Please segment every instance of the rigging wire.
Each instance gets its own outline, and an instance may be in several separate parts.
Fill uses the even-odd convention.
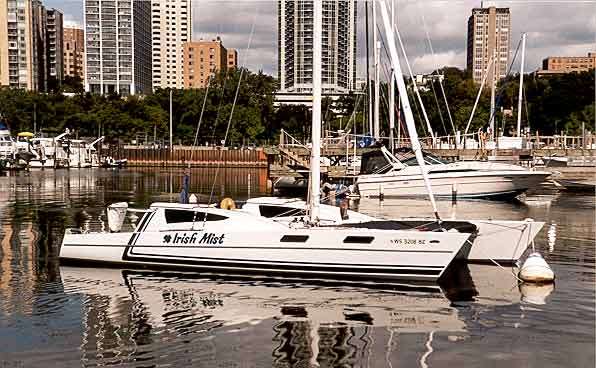
[[[434,85],[434,81],[431,80],[430,85],[431,83],[431,88],[433,92],[434,99],[436,103],[437,107],[437,110],[439,114],[440,120],[442,124],[445,134],[446,135],[448,135],[447,129],[445,124],[441,109],[440,104],[438,100]]]
[[[210,86],[211,84],[212,76],[210,75],[208,79],[207,86],[206,88],[201,111],[198,122],[193,145],[193,148],[197,146],[199,132],[202,121],[208,95]],[[191,153],[190,162],[192,162],[193,157],[195,149],[192,149]]]
[[[212,131],[211,138],[213,140],[215,136],[216,130],[218,123],[222,105],[225,98],[225,94],[228,78],[229,68],[226,68],[226,71],[224,76],[224,80],[223,87],[219,103],[218,102],[218,107],[215,120]]]
[[[498,107],[502,97],[505,91],[505,88],[509,82],[510,77],[513,66],[514,63],[518,54],[520,46],[521,46],[521,39],[518,43],[514,56],[510,64],[502,85],[496,98],[495,99],[495,110],[491,116],[489,117],[489,121],[494,120],[497,111],[496,107]]]
[[[228,121],[223,141],[222,148],[220,152],[220,158],[217,165],[209,197],[208,206],[210,205],[213,198],[213,195],[219,172],[221,165],[221,158],[223,155],[223,148],[225,146],[230,129],[234,112],[235,106],[237,102],[239,94],[240,87],[246,68],[241,68],[240,74],[233,102]],[[251,31],[249,35],[248,43],[245,51],[245,55],[248,55],[248,50],[249,52],[251,46],[255,28],[256,17],[258,13],[258,3],[257,6],[251,27]],[[204,217],[203,225],[204,227],[207,220],[207,216]]]
[[[424,11],[420,11],[422,22],[429,48],[433,57],[434,64],[437,65],[436,55],[433,48],[430,36],[424,15]],[[450,109],[440,76],[439,78],[439,83],[440,89],[442,93],[446,107],[447,113],[453,130],[453,134],[456,135],[456,130],[451,116]],[[434,71],[439,77],[440,75],[437,69]],[[417,5],[419,9],[419,4],[417,1]],[[447,130],[446,133],[448,135]],[[434,88],[433,91],[434,94]],[[436,95],[435,98],[436,100]]]

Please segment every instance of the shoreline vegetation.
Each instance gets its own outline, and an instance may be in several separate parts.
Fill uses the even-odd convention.
[[[68,128],[79,137],[105,136],[108,143],[127,143],[140,138],[167,142],[169,122],[169,89],[158,89],[149,95],[123,98],[115,94],[102,96],[84,93],[81,81],[69,77],[55,93],[39,93],[5,87],[0,88],[0,118],[8,124],[13,133],[36,130],[50,136],[56,135]],[[225,135],[238,84],[240,89],[231,122],[227,145],[250,144],[276,144],[281,128],[302,141],[309,135],[310,108],[303,106],[274,106],[274,93],[279,86],[276,79],[261,72],[254,73],[245,69],[240,83],[241,70],[223,71],[213,76],[209,89],[181,89],[173,91],[173,122],[174,144],[193,145],[197,134],[197,145],[218,145]],[[522,112],[522,127],[530,126],[533,134],[551,135],[563,133],[570,135],[581,134],[582,122],[587,130],[595,129],[595,74],[594,70],[587,72],[573,73],[541,77],[531,74],[524,76],[524,102]],[[353,94],[334,100],[324,98],[322,109],[325,130],[345,129],[358,134],[366,133],[367,99],[365,94]],[[464,131],[479,88],[463,70],[447,67],[437,71],[445,76],[443,85],[453,121],[457,130]],[[498,127],[504,127],[505,135],[511,135],[516,126],[517,112],[518,77],[514,75],[507,81],[501,81],[497,88],[496,122]],[[420,93],[433,129],[438,136],[454,134],[438,83],[434,81],[427,84]],[[483,91],[469,132],[485,128],[489,119],[490,103],[490,88]],[[409,83],[410,99],[420,136],[428,136],[420,108]],[[388,132],[387,100],[387,84],[381,84],[381,123],[383,135]]]

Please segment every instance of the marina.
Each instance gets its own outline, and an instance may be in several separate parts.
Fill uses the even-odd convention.
[[[585,26],[587,6],[574,4],[577,13],[545,11],[523,3],[470,9],[467,5],[388,1],[279,1],[274,3],[215,2],[204,7],[190,1],[86,0],[73,5],[69,15],[40,1],[18,0],[0,5],[0,198],[0,367],[106,366],[141,367],[450,367],[456,364],[475,367],[592,367],[596,365],[596,140],[594,136],[594,77],[596,55],[575,25],[552,21],[568,18]],[[588,56],[548,56],[535,72],[540,56],[552,49]],[[85,26],[64,28],[64,19]],[[277,77],[272,75],[274,53],[277,57]]]
[[[544,286],[519,283],[515,277],[516,265],[501,268],[492,264],[467,264],[450,270],[439,284],[413,288],[389,283],[360,281],[349,283],[262,275],[229,276],[212,272],[189,272],[143,269],[63,266],[58,258],[65,228],[74,227],[97,231],[108,230],[106,206],[115,202],[125,201],[141,209],[155,202],[178,201],[183,175],[183,169],[128,168],[117,171],[101,169],[75,170],[36,170],[0,175],[0,242],[2,249],[0,288],[0,333],[4,342],[0,348],[3,361],[24,366],[57,365],[79,365],[82,358],[89,366],[112,364],[128,365],[177,363],[210,366],[221,364],[243,365],[248,354],[256,366],[308,364],[315,360],[330,367],[347,361],[350,365],[385,366],[389,364],[447,366],[454,359],[472,359],[480,365],[519,365],[523,362],[557,368],[572,359],[579,366],[590,366],[594,363],[595,265],[594,252],[595,195],[559,191],[549,183],[527,193],[520,201],[508,202],[478,200],[457,202],[437,200],[438,210],[446,218],[499,218],[505,220],[533,219],[546,222],[534,245],[557,274],[556,283]],[[230,197],[240,204],[250,198],[267,194],[266,169],[233,169],[224,170],[216,184],[218,198]],[[368,216],[388,218],[430,216],[426,199],[363,199],[349,200],[349,209]],[[212,187],[203,169],[191,169],[190,193],[208,194]],[[132,213],[126,218],[125,227],[137,222],[141,218]]]

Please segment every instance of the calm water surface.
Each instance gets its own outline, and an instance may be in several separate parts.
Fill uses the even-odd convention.
[[[557,274],[556,286],[519,287],[511,273],[516,269],[482,265],[455,268],[440,287],[422,290],[383,285],[340,285],[321,282],[265,278],[233,278],[204,274],[59,266],[58,254],[64,227],[80,227],[91,230],[106,229],[105,205],[117,201],[129,201],[133,207],[144,207],[155,201],[176,201],[183,179],[180,171],[130,169],[118,171],[101,170],[41,171],[0,176],[0,367],[106,366],[291,367],[449,367],[455,364],[467,367],[595,367],[595,196],[561,194],[548,187],[530,194],[515,204],[483,201],[439,202],[443,217],[516,219],[533,218],[547,223],[535,243]],[[217,199],[228,196],[240,199],[265,193],[266,171],[258,170],[225,169],[216,174],[214,170],[194,170],[192,176],[191,190]],[[427,201],[363,200],[349,204],[360,212],[383,217],[430,215]]]

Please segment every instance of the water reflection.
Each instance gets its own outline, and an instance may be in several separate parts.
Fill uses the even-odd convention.
[[[170,341],[188,341],[206,337],[214,329],[237,333],[263,323],[271,325],[270,330],[264,332],[274,346],[271,350],[273,366],[307,366],[314,361],[323,366],[352,366],[374,349],[386,350],[387,354],[401,354],[400,348],[392,343],[393,335],[408,334],[419,336],[431,336],[434,331],[449,332],[451,336],[467,335],[467,323],[453,304],[482,300],[482,307],[471,306],[478,313],[487,313],[486,309],[501,305],[511,305],[519,302],[520,295],[514,278],[493,279],[495,267],[475,265],[470,270],[464,266],[456,268],[458,285],[451,284],[447,287],[468,290],[468,294],[442,292],[434,293],[404,291],[397,289],[374,289],[358,286],[325,286],[300,282],[273,281],[261,278],[236,280],[200,276],[196,274],[68,267],[59,268],[65,293],[83,295],[82,309],[84,332],[82,350],[87,361],[99,364],[116,364],[137,361],[140,355],[154,363],[169,361],[192,361],[199,353],[204,359],[205,347],[189,347],[184,353],[164,351],[162,355],[149,353]],[[211,335],[211,360],[216,360],[217,353],[224,343],[217,335]]]

